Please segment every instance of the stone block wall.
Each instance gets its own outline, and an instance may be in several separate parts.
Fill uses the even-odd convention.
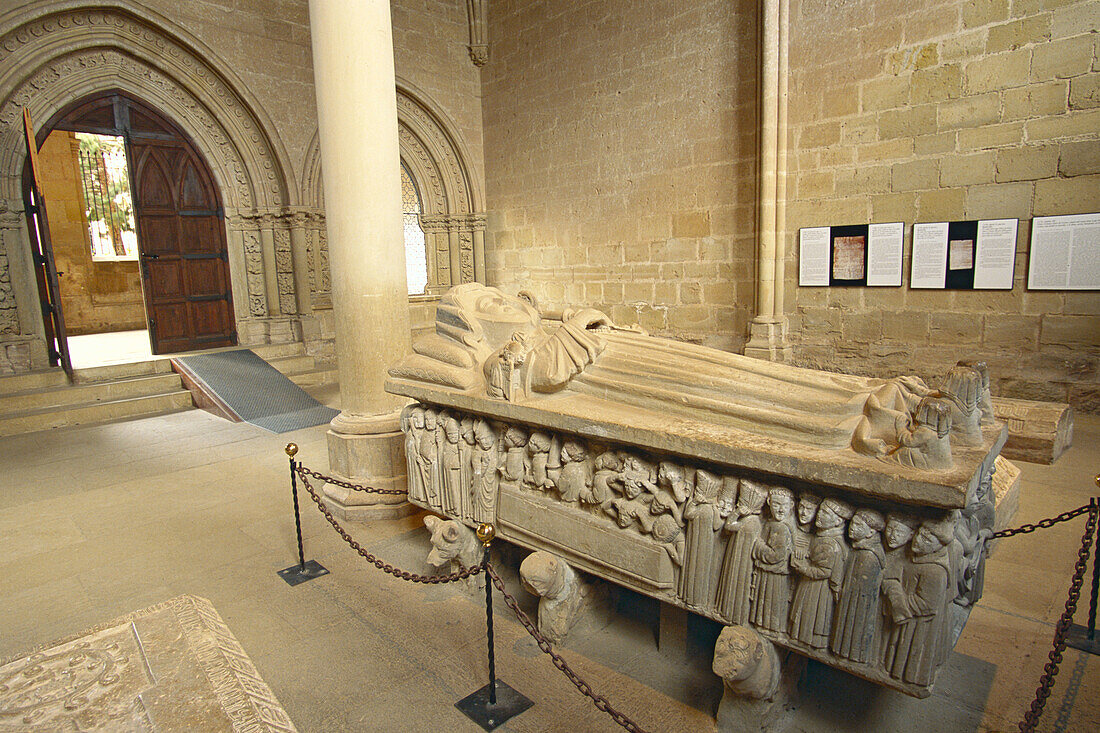
[[[620,324],[638,323],[652,332],[736,350],[744,344],[754,296],[757,22],[756,4],[745,0],[656,1],[584,0],[537,3],[501,0],[490,7],[491,59],[482,72],[488,223],[486,248],[488,282],[513,292],[527,288],[547,307],[584,303],[604,308]]]
[[[913,371],[928,376],[940,375],[959,358],[988,359],[997,395],[1070,402],[1086,412],[1100,410],[1100,293],[1027,292],[1026,273],[1031,217],[1100,211],[1100,3],[1088,0],[791,0],[789,132],[791,145],[788,216],[787,304],[795,338],[795,360],[803,365],[867,374]],[[965,292],[797,287],[797,229],[806,226],[898,221],[913,222],[1003,217],[1020,219],[1014,289],[1010,292]],[[908,284],[911,227],[907,226],[904,283]]]

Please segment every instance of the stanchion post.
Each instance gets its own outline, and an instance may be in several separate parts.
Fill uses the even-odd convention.
[[[299,449],[295,443],[288,443],[285,448],[285,452],[288,457],[296,533],[298,556],[299,564],[278,571],[278,575],[291,586],[328,574],[328,570],[315,560],[307,562],[304,557],[304,550],[297,487],[297,464],[295,457]]]
[[[495,538],[495,528],[491,524],[483,523],[478,526],[476,533],[484,548],[481,569],[485,584],[486,613],[489,683],[456,703],[456,707],[485,730],[492,731],[510,719],[530,708],[533,704],[530,700],[507,684],[496,679],[494,634],[492,600],[492,578],[488,572],[490,543]]]
[[[1098,593],[1100,589],[1100,522],[1098,522],[1093,548],[1093,566],[1091,592],[1087,628],[1087,637],[1090,642],[1095,641],[1095,635]],[[1095,511],[1100,511],[1100,497],[1095,497],[1091,502]],[[1100,487],[1100,474],[1095,477],[1096,486]]]
[[[480,524],[477,530],[477,537],[482,542],[484,549],[482,566],[485,577],[486,601],[486,613],[488,656],[489,690],[489,701],[491,705],[496,705],[496,688],[494,638],[492,601],[492,583],[486,571],[489,562],[490,544],[495,535],[495,530],[491,524]]]

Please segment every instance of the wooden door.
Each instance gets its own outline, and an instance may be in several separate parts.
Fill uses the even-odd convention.
[[[159,354],[235,345],[236,339],[223,211],[212,175],[196,149],[179,130],[150,107],[117,91],[80,102],[53,127],[60,129],[122,135],[126,138],[144,295],[152,352]]]

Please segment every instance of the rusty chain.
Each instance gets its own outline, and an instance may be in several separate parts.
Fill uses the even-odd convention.
[[[562,657],[553,651],[550,643],[521,608],[515,598],[505,590],[503,581],[492,566],[487,563],[485,570],[492,583],[500,592],[504,598],[506,604],[529,634],[535,639],[540,650],[549,655],[555,667],[559,669],[582,694],[591,699],[596,708],[609,715],[616,724],[633,733],[647,733],[641,727],[624,714],[615,709],[605,697],[594,692],[589,684],[574,671]]]
[[[1049,528],[1058,523],[1071,520],[1089,511],[1091,504],[1086,504],[1076,509],[1062,513],[1055,517],[1043,519],[1036,523],[1032,524],[1024,524],[1016,528],[1008,529],[993,533],[989,539],[1008,537],[1020,534],[1024,534],[1033,532],[1041,528]]]
[[[305,467],[299,462],[295,462],[295,469],[304,482],[307,475],[324,482],[352,490],[369,493],[388,495],[405,495],[408,491],[401,489],[380,489],[372,487],[355,484],[322,474],[319,472]]]
[[[438,575],[426,576],[403,570],[383,561],[366,550],[347,533],[334,517],[307,478],[306,474],[313,475],[317,472],[299,470],[299,474],[304,486],[324,516],[346,543],[362,557],[382,571],[406,581],[428,584],[439,584],[455,582],[481,573],[484,569],[480,564],[445,575]]]
[[[1066,636],[1072,623],[1080,593],[1100,510],[1100,506],[1094,500],[1083,508],[1066,513],[1076,516],[1087,511],[1089,515],[1078,556],[1065,608],[1055,627],[1052,650],[1048,655],[1049,660],[1045,666],[1033,702],[1019,725],[1020,733],[1032,733],[1036,727],[1059,670],[1066,644]],[[1050,523],[1060,520],[1061,515]],[[1025,531],[1034,531],[1037,526]]]

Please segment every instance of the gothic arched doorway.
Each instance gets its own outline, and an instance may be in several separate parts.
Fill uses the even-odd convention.
[[[142,290],[152,353],[162,354],[237,344],[224,216],[220,195],[208,165],[189,138],[170,120],[142,101],[117,90],[86,97],[60,110],[36,135],[39,146],[53,130],[121,136],[125,141],[139,254]]]

